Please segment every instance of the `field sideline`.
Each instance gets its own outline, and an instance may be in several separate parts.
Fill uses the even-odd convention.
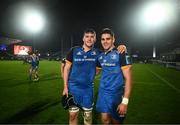
[[[19,123],[31,124],[35,123],[40,124],[64,124],[68,123],[68,113],[61,107],[60,102],[60,97],[62,92],[63,86],[63,82],[60,76],[60,62],[54,61],[40,61],[40,82],[29,82],[28,77],[28,72],[29,64],[25,64],[21,61],[0,61],[0,97],[1,101],[0,106],[0,124],[7,123],[14,123],[21,124]],[[180,119],[179,118],[180,114],[179,110],[180,106],[180,72],[173,69],[168,69],[158,65],[148,64],[133,64],[133,82],[134,82],[132,94],[128,108],[128,114],[125,123],[130,124],[154,124],[152,123],[161,124],[180,123]],[[93,114],[93,123],[96,124],[100,123],[100,118],[97,112],[94,109]],[[98,84],[101,76],[96,76],[95,83],[95,97],[97,96]],[[83,123],[82,117],[80,117],[80,123]]]

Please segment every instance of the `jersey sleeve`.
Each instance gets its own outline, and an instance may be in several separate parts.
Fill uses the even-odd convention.
[[[121,67],[128,65],[132,65],[131,57],[126,53],[122,53],[121,55],[120,53],[120,58],[119,59],[121,60],[119,60]]]
[[[73,62],[73,48],[71,48],[66,57],[66,62],[71,63]]]

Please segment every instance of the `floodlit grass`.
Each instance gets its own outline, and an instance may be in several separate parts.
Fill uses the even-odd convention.
[[[45,123],[50,124],[52,123],[57,124],[61,123],[66,125],[68,122],[68,112],[64,110],[61,106],[60,101],[61,94],[63,89],[63,83],[60,77],[60,63],[53,61],[41,61],[39,70],[40,78],[40,82],[29,82],[28,77],[28,72],[29,64],[24,64],[20,61],[0,61],[0,123],[23,123],[32,124],[34,123],[41,124]],[[127,118],[125,119],[125,123],[131,124],[132,123],[149,123],[147,124],[156,123],[180,123],[180,119],[179,118],[180,114],[179,110],[180,106],[180,72],[173,69],[168,69],[158,65],[146,64],[133,64],[133,81],[134,81],[132,94],[128,108]],[[100,118],[98,113],[94,109],[93,114],[93,124],[100,123]],[[96,76],[95,85],[95,96],[96,98],[100,76]],[[84,123],[83,122],[82,118],[80,114],[80,123]]]

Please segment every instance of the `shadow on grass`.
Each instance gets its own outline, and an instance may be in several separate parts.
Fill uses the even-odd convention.
[[[1,81],[0,87],[14,87],[25,84],[33,83],[35,82],[31,81],[27,78],[27,80],[23,81],[21,81],[18,77],[18,80],[17,80],[13,78],[8,78],[10,79],[6,79],[0,80],[0,83]],[[61,78],[58,76],[58,73],[49,73],[51,74],[47,74],[40,76],[40,80],[39,81],[35,81],[38,83],[42,81],[49,81],[59,79]]]
[[[1,77],[0,82],[2,83],[4,81],[9,81],[15,78],[8,78],[2,79]]]
[[[21,85],[26,84],[30,81],[26,80],[28,81],[18,81],[17,79],[17,81],[14,79],[10,80],[12,81],[8,80],[10,81],[2,81],[0,85],[0,87],[9,87],[7,88],[11,87],[15,87]]]
[[[38,81],[48,81],[58,79],[60,79],[59,75],[57,74],[59,73],[50,73],[48,74],[47,74],[40,76],[40,80]]]
[[[47,109],[60,103],[60,100],[54,100],[54,101],[50,99],[45,99],[47,100],[43,100],[35,103],[23,109],[14,115],[8,118],[3,120],[1,123],[6,123],[7,125],[7,123],[9,124],[22,123],[20,122],[25,120],[23,119],[30,119],[35,115]]]
[[[13,83],[14,85],[14,78],[7,78],[5,79],[1,79],[0,82],[0,87],[8,87],[12,86]]]

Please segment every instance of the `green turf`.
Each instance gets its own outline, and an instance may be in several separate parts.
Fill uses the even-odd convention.
[[[63,83],[60,77],[60,63],[53,61],[41,61],[39,70],[40,78],[40,82],[29,82],[28,77],[28,71],[29,65],[19,61],[0,61],[0,123],[26,123],[31,124],[35,123],[40,124],[46,123],[48,124],[52,123],[56,124],[60,123],[64,124],[68,123],[68,112],[63,109],[60,104],[60,98],[62,91],[63,87]],[[134,82],[132,94],[128,108],[127,118],[125,119],[125,123],[131,124],[134,123],[149,123],[147,124],[156,123],[160,124],[163,123],[180,123],[180,114],[179,110],[180,106],[180,72],[173,69],[168,69],[158,65],[144,64],[133,64],[133,80]],[[93,123],[100,123],[100,118],[98,113],[94,109],[93,116]],[[97,76],[95,82],[95,95],[97,95],[98,85],[100,76]],[[80,123],[84,123],[83,122],[82,118],[80,114]]]

